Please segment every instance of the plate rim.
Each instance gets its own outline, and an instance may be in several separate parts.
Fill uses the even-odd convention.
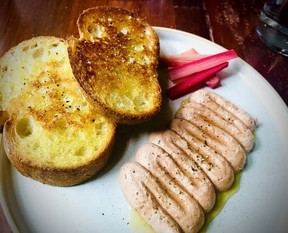
[[[18,227],[16,222],[13,217],[13,214],[8,205],[7,198],[7,190],[5,189],[7,181],[4,176],[5,170],[4,166],[5,162],[4,160],[8,159],[3,156],[0,156],[0,203],[5,217],[7,221],[9,226],[14,233],[18,233],[21,231]],[[241,58],[239,58],[239,61],[253,72],[257,74],[257,78],[262,84],[266,86],[269,90],[273,96],[274,100],[278,101],[278,105],[288,117],[288,110],[287,106],[284,101],[276,90],[272,86],[258,71],[245,61]],[[214,42],[200,36],[187,32],[176,29],[156,26],[153,27],[157,34],[162,32],[171,33],[176,33],[180,35],[187,36],[191,36],[197,39],[218,47],[219,49],[226,50],[224,47]],[[0,142],[1,154],[3,149],[3,145],[2,134],[0,134],[1,140]],[[263,77],[259,79],[258,77]],[[161,45],[160,48],[161,51]]]

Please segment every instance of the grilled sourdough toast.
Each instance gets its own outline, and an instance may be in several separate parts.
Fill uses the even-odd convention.
[[[71,37],[68,39],[69,49],[69,56],[74,75],[92,104],[96,105],[101,113],[107,116],[117,123],[124,124],[134,124],[143,122],[154,116],[160,110],[161,102],[161,90],[158,80],[157,70],[159,54],[159,38],[152,28],[146,21],[135,14],[123,9],[104,6],[86,9],[79,17],[77,22],[80,38]]]
[[[53,37],[36,37],[21,43],[7,52],[0,60],[0,110],[1,120],[4,124],[3,131],[4,148],[9,159],[19,172],[26,176],[47,184],[59,186],[69,186],[78,184],[85,181],[94,175],[104,166],[108,159],[114,142],[116,125],[111,120],[99,113],[86,99],[73,75],[69,60],[66,41]]]

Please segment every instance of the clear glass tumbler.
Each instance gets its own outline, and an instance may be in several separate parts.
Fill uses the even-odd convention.
[[[262,11],[257,24],[256,29],[258,35],[265,45],[278,52],[284,55],[284,56],[288,56],[288,0],[268,0],[265,4]]]

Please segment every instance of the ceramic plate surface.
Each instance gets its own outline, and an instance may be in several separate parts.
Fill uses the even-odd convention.
[[[118,173],[120,168],[125,162],[134,160],[135,153],[140,146],[147,142],[149,132],[165,126],[170,120],[184,97],[174,101],[164,100],[162,111],[156,118],[144,124],[136,126],[119,126],[115,146],[109,162],[103,171],[93,179],[81,185],[67,188],[48,186],[24,177],[15,170],[10,164],[4,153],[2,143],[0,154],[0,197],[1,204],[13,232],[29,233],[71,232],[119,232],[145,232],[146,229],[141,221],[134,225],[135,219],[127,202],[120,189],[118,182]],[[275,91],[262,76],[241,59],[237,58],[230,63],[229,67],[219,74],[223,79],[223,86],[214,90],[246,111],[259,120],[254,149],[249,155],[246,167],[241,177],[239,191],[230,198],[220,213],[209,226],[207,232],[220,233],[240,233],[247,232],[260,233],[285,232],[288,228],[287,218],[288,210],[288,108]],[[211,54],[224,51],[222,47],[200,37],[177,30],[155,27],[160,39],[161,54],[178,54],[194,46],[199,53]],[[164,89],[167,88],[167,77],[160,68],[160,79]]]

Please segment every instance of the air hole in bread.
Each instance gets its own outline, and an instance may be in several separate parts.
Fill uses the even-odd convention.
[[[28,118],[23,118],[21,119],[17,122],[16,129],[17,134],[22,138],[30,136],[33,132],[33,130],[30,119]]]
[[[6,64],[2,69],[3,72],[7,72],[8,68]]]
[[[22,50],[24,52],[26,52],[29,48],[28,44],[27,46],[23,47]]]
[[[54,43],[50,45],[50,48],[55,48],[59,46],[59,43]]]
[[[146,100],[146,99],[141,96],[137,96],[139,97],[135,97],[133,101],[136,106],[140,106],[141,107],[145,106],[147,101]]]
[[[86,151],[85,148],[81,147],[82,148],[78,148],[75,152],[75,156],[79,157],[84,156]]]
[[[31,48],[37,48],[38,46],[38,44],[36,43],[33,45],[31,45]]]
[[[40,146],[41,145],[37,142],[34,142],[34,143],[32,147],[35,152]]]
[[[36,58],[34,59],[41,57],[43,55],[44,49],[43,48],[40,48],[36,49],[33,53],[33,58]]]
[[[65,120],[64,119],[60,119],[56,121],[55,122],[55,126],[56,128],[64,130],[67,129],[67,125]]]
[[[92,25],[89,25],[88,27],[88,31],[90,35],[88,35],[92,38],[101,38],[103,37],[104,27]]]

